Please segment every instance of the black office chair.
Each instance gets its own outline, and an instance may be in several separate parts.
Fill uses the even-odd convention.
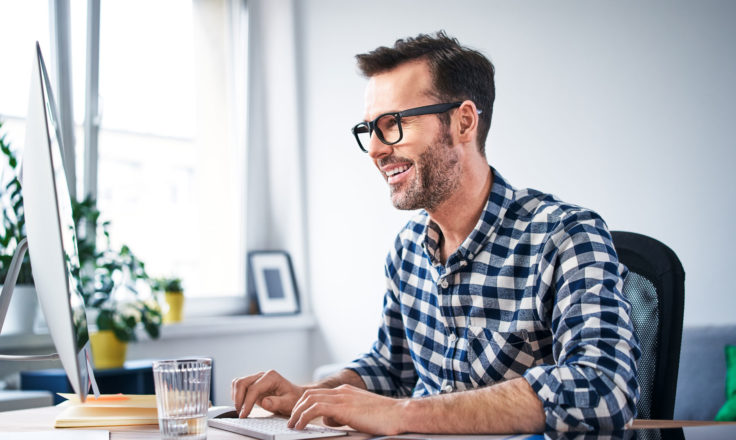
[[[645,419],[673,419],[682,331],[684,300],[684,270],[676,254],[664,244],[650,237],[631,232],[611,231],[613,243],[621,262],[627,266],[630,272],[624,282],[623,292],[632,304],[632,318],[635,331],[640,340],[642,354],[638,366],[640,389],[640,399],[637,404],[638,418]]]

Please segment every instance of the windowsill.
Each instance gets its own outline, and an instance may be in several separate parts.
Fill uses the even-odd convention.
[[[228,296],[214,296],[194,297],[185,295],[184,304],[184,315],[188,318],[216,317],[229,316],[241,316],[247,314],[247,300],[244,295]]]
[[[316,319],[312,315],[294,315],[273,316],[257,315],[229,316],[192,318],[179,323],[166,325],[162,327],[160,339],[175,339],[205,336],[239,334],[270,333],[288,330],[308,330],[316,327]],[[147,335],[143,338],[139,333],[139,340],[150,339]]]
[[[309,330],[316,327],[316,319],[311,315],[300,314],[279,316],[249,315],[206,317],[197,317],[187,318],[181,323],[162,325],[161,334],[157,341],[183,339],[196,337],[241,334],[273,333],[274,332],[296,330]],[[0,352],[9,354],[13,349],[35,349],[48,348],[53,345],[49,333],[35,334],[13,334],[0,336]],[[142,328],[137,331],[138,342],[152,341]]]

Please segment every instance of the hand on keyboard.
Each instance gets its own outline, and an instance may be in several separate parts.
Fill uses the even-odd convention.
[[[255,403],[269,411],[279,415],[289,416],[295,404],[307,388],[293,384],[274,370],[234,379],[232,383],[231,396],[235,407],[241,417],[247,417],[251,412]]]
[[[295,385],[274,371],[234,379],[232,386],[232,399],[241,419],[248,416],[256,403],[264,409],[279,414],[290,416],[289,422],[292,427],[299,430],[318,417],[322,417],[325,424],[329,426],[348,426],[362,432],[380,435],[390,435],[403,432],[406,406],[404,400],[391,398],[367,391],[361,377],[351,370],[344,370],[319,383],[304,387]]]
[[[329,426],[341,426],[346,425],[361,432],[379,435],[395,435],[404,431],[403,423],[405,419],[404,415],[406,407],[405,400],[383,396],[351,385],[344,385],[329,389],[317,389],[307,390],[294,407],[289,422],[292,427],[300,429],[316,418],[322,417],[325,424]]]

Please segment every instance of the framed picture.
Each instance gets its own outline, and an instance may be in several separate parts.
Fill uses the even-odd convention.
[[[248,270],[251,288],[254,292],[254,296],[261,314],[282,314],[297,313],[299,309],[298,295],[290,258],[285,251],[253,251],[248,254]]]

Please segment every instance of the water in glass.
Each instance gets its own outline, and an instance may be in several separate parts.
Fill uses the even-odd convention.
[[[206,440],[206,416],[209,405],[209,398],[211,375],[211,359],[195,359],[160,361],[154,362],[153,370],[160,430],[163,439],[167,440],[171,439]]]

